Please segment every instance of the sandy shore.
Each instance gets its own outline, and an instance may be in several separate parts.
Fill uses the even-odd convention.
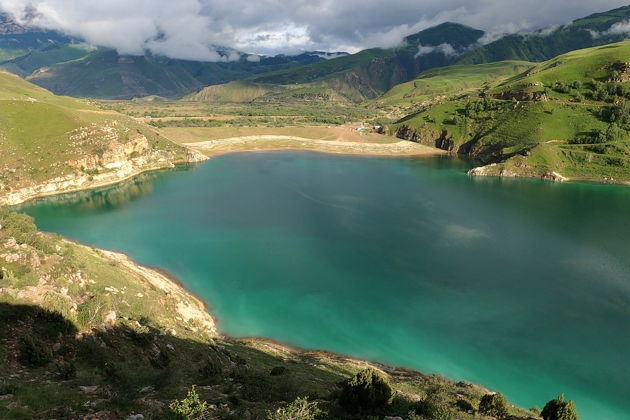
[[[380,156],[419,156],[442,155],[448,152],[413,142],[404,140],[396,142],[384,143],[361,142],[330,140],[318,140],[292,136],[270,135],[255,135],[253,136],[234,137],[198,142],[186,142],[181,144],[198,151],[208,156],[213,156],[240,151],[277,150],[306,150],[337,154],[369,155]]]

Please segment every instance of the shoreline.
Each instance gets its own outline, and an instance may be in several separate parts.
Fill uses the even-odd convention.
[[[213,326],[211,333],[214,339],[247,343],[253,346],[261,345],[289,353],[310,354],[352,363],[363,366],[368,365],[379,369],[390,374],[403,372],[417,374],[424,377],[436,375],[453,382],[466,382],[490,392],[489,388],[482,384],[464,379],[458,379],[445,376],[440,373],[425,373],[413,368],[391,364],[380,361],[367,359],[323,349],[311,349],[302,347],[298,345],[284,342],[278,339],[259,336],[234,336],[222,331],[220,327],[220,319],[212,311],[212,307],[208,301],[189,289],[187,285],[180,278],[163,268],[139,263],[128,254],[122,251],[98,248],[74,239],[62,237],[65,241],[90,250],[116,263],[121,264],[133,270],[146,281],[153,284],[154,277],[160,277],[176,290],[189,297],[203,308],[205,315],[210,318]]]
[[[136,170],[122,176],[118,177],[108,175],[106,179],[94,182],[88,182],[66,188],[30,194],[24,193],[24,197],[16,200],[9,199],[10,195],[0,196],[0,206],[19,206],[38,199],[72,193],[83,192],[113,186],[133,179],[143,174],[163,170],[172,169],[179,165],[202,163],[211,158],[234,153],[251,152],[300,151],[315,152],[329,154],[355,156],[390,157],[394,158],[401,157],[425,157],[448,156],[448,152],[409,142],[421,147],[422,151],[403,153],[394,153],[386,150],[379,153],[372,153],[358,150],[352,151],[336,151],[317,147],[307,148],[293,147],[289,146],[285,147],[259,148],[251,147],[222,150],[209,154],[194,145],[211,143],[218,140],[212,140],[207,142],[189,143],[176,143],[189,149],[198,154],[202,155],[205,159],[191,160],[181,160]],[[22,188],[11,194],[19,195],[21,191],[43,189],[55,183],[72,182],[72,178],[68,177],[64,179],[54,179],[26,188]],[[376,146],[378,148],[386,148],[393,143],[367,143],[322,141],[303,139],[307,142],[316,142],[315,146],[321,143],[343,143],[343,146],[366,145]],[[279,136],[271,136],[276,138]]]
[[[310,151],[330,154],[385,157],[447,156],[450,152],[406,140],[401,140],[397,142],[383,143],[328,140],[320,140],[294,136],[272,135],[255,135],[251,136],[234,137],[196,142],[180,142],[181,145],[194,150],[209,157],[213,157],[236,152],[281,151]]]
[[[196,161],[182,160],[171,162],[161,165],[144,168],[119,177],[114,177],[91,183],[90,181],[79,185],[72,186],[66,189],[56,190],[36,193],[28,195],[18,201],[9,201],[6,196],[0,196],[0,206],[8,206],[10,207],[22,205],[34,200],[61,195],[100,189],[120,184],[133,179],[147,173],[163,170],[173,169],[179,165],[192,164],[203,162],[209,158]],[[43,188],[55,182],[54,179],[47,183],[41,183],[29,188],[23,188],[12,194],[19,194],[20,191],[31,189]],[[71,182],[69,178],[64,182]]]
[[[131,180],[144,174],[164,170],[173,169],[180,165],[201,163],[212,158],[237,153],[277,152],[281,151],[310,152],[334,155],[357,156],[388,158],[414,158],[456,157],[461,155],[406,140],[393,143],[371,143],[347,142],[331,140],[318,140],[292,136],[245,136],[199,142],[182,142],[176,143],[204,157],[194,160],[179,160],[137,170],[119,177],[108,177],[100,181],[84,183],[66,188],[29,194],[18,200],[9,200],[6,195],[0,197],[0,206],[19,206],[34,200],[61,195],[100,189],[116,185]],[[576,178],[548,179],[540,175],[530,176],[514,175],[508,176],[499,174],[477,173],[472,172],[493,165],[487,165],[474,168],[467,172],[468,176],[483,178],[529,179],[546,181],[562,184],[587,183],[601,185],[613,185],[630,186],[630,181],[605,181],[586,178]],[[215,144],[224,146],[227,141],[241,141],[250,142],[257,141],[262,137],[266,140],[277,139],[301,142],[301,144],[264,147],[256,147],[256,145],[247,145],[241,148],[235,147],[224,149],[214,148]],[[42,188],[57,182],[71,182],[71,177],[64,180],[56,179],[51,180],[47,183],[41,183],[29,188],[23,188],[12,194],[19,195],[19,191]],[[411,147],[417,150],[404,150]]]

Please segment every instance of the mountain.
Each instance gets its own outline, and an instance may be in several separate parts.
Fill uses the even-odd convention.
[[[180,97],[208,85],[220,84],[249,77],[256,74],[314,63],[325,60],[321,54],[308,52],[293,56],[257,57],[252,61],[249,55],[240,54],[240,59],[234,61],[202,62],[172,59],[164,57],[147,55],[141,56],[120,55],[114,50],[102,48],[95,48],[76,43],[66,43],[34,50],[12,59],[3,61],[0,66],[58,94],[80,97],[92,97],[106,99],[127,99],[152,95],[168,97]]]
[[[205,86],[246,78],[257,73],[295,66],[322,60],[321,58],[306,54],[293,57],[262,57],[256,62],[249,61],[244,57],[234,62],[199,62],[173,59],[157,56],[121,56],[115,50],[90,48],[80,44],[67,44],[51,48],[41,49],[3,63],[2,67],[56,93],[78,97],[93,97],[107,99],[127,99],[152,95],[168,97],[179,97]]]
[[[58,94],[79,97],[90,97],[108,99],[125,99],[155,95],[167,97],[180,97],[206,86],[247,78],[253,75],[315,63],[347,54],[342,52],[332,53],[318,51],[306,52],[295,55],[278,55],[273,57],[249,55],[226,47],[215,47],[224,58],[222,62],[203,62],[171,59],[164,57],[147,55],[141,56],[120,55],[112,49],[90,47],[80,40],[71,38],[56,32],[19,24],[5,14],[0,14],[0,67],[27,79]]]
[[[70,42],[70,38],[64,35],[54,31],[47,31],[32,27],[19,24],[12,19],[8,14],[0,13],[0,61],[10,60],[23,55],[34,49],[44,49],[53,46],[65,44]]]
[[[630,18],[630,5],[606,12],[594,14],[563,26],[549,28],[528,34],[514,34],[505,36],[494,42],[476,49],[466,54],[459,60],[459,64],[475,64],[507,60],[542,61],[547,60],[570,51],[622,41],[628,38],[630,31],[628,22]]]
[[[452,64],[456,61],[458,56],[478,42],[485,32],[454,23],[444,23],[405,38],[403,45],[397,48],[385,49],[374,48],[350,55],[297,68],[275,72],[249,78],[249,81],[257,83],[286,85],[295,84],[306,84],[331,88],[352,100],[359,101],[377,97],[395,85],[409,80],[425,70]]]
[[[103,111],[81,100],[57,96],[12,74],[0,71],[0,205],[17,203],[41,195],[96,186],[111,183],[150,169],[173,167],[174,163],[200,160],[201,156],[168,140],[148,126],[115,112]]]
[[[534,66],[514,76],[485,85],[469,93],[425,104],[413,113],[391,125],[389,129],[396,136],[475,157],[488,165],[473,171],[474,175],[524,176],[557,180],[580,179],[602,182],[630,182],[630,88],[630,41],[570,52]],[[472,85],[477,77],[476,67],[485,65],[470,65],[456,68],[457,74],[468,73]],[[442,69],[443,74],[449,74],[448,69]]]

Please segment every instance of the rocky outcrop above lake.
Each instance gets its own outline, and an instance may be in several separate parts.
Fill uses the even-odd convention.
[[[453,139],[446,130],[439,132],[431,130],[420,130],[414,129],[406,125],[402,125],[395,130],[394,135],[398,138],[407,140],[433,147],[450,152],[458,152],[459,148],[455,143]]]
[[[538,172],[530,168],[509,167],[502,163],[494,163],[474,168],[469,171],[467,175],[479,177],[494,177],[515,178],[519,177],[526,178],[538,178],[549,181],[558,182],[565,182],[569,180],[568,178],[554,171],[550,171]]]
[[[64,163],[67,169],[64,173],[40,182],[20,182],[18,186],[0,185],[0,205],[16,205],[34,198],[99,187],[122,181],[147,171],[170,168],[179,163],[191,163],[200,162],[208,158],[196,151],[178,146],[166,150],[157,147],[142,133],[125,133],[127,137],[121,136],[119,128],[107,125],[84,127],[72,133],[73,147],[77,156]]]

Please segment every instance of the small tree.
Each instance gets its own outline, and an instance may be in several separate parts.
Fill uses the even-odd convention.
[[[579,418],[574,402],[572,400],[566,401],[564,399],[564,395],[560,394],[557,398],[550,401],[546,404],[541,413],[544,420],[578,420]]]
[[[316,402],[309,402],[307,398],[297,398],[296,400],[286,406],[275,411],[267,411],[267,420],[315,420],[322,412],[318,407]]]
[[[484,415],[493,416],[498,418],[502,418],[508,416],[508,409],[507,402],[504,396],[500,393],[496,393],[492,394],[487,394],[482,397],[479,406],[479,413]]]
[[[52,350],[48,344],[34,336],[26,335],[20,339],[19,350],[19,362],[25,366],[36,367],[45,366],[53,360]]]
[[[186,398],[181,400],[177,400],[171,403],[169,406],[171,412],[177,419],[184,420],[206,420],[210,418],[210,414],[208,406],[206,402],[201,400],[201,399],[194,385],[188,393]]]
[[[373,369],[369,368],[359,372],[352,378],[346,381],[343,386],[339,401],[340,405],[350,412],[370,411],[385,407],[391,403],[393,396],[393,391],[386,377]]]
[[[432,387],[427,390],[425,399],[417,403],[416,412],[426,418],[433,420],[451,420],[456,416],[451,406],[451,401],[445,387],[437,385]]]

